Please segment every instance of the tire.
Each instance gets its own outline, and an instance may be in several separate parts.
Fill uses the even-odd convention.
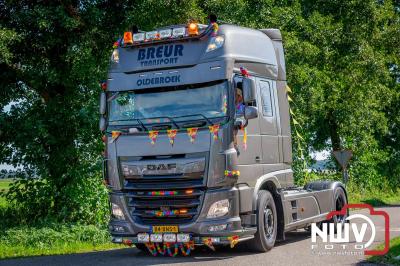
[[[335,211],[340,211],[347,202],[347,198],[343,188],[341,187],[336,187],[334,193],[334,195],[333,199],[334,205],[332,206],[332,210]],[[327,226],[330,233],[336,234],[337,232],[337,224],[342,224],[342,230],[344,227],[344,223],[347,223],[346,219],[348,215],[348,213],[344,214],[346,215],[339,215],[341,216],[336,215],[332,217],[332,219],[324,221],[323,223],[327,223]],[[334,224],[334,228],[333,232],[331,231],[330,224]]]
[[[136,245],[135,243],[135,247],[140,250],[146,252],[148,251],[147,246],[146,248],[145,244],[141,243],[137,243]]]
[[[266,252],[274,247],[277,235],[277,215],[276,206],[272,194],[268,191],[262,190],[258,192],[257,207],[257,231],[254,238],[249,241],[249,248],[254,251],[259,252]]]

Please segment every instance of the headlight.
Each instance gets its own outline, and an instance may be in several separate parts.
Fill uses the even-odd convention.
[[[119,63],[119,53],[118,49],[114,49],[111,57],[111,61],[114,63]]]
[[[228,199],[224,199],[216,202],[212,204],[207,215],[207,218],[214,218],[223,216],[227,214],[229,210],[230,204]]]
[[[206,52],[209,52],[217,49],[223,46],[224,42],[224,36],[216,36],[211,38],[207,48]]]
[[[112,204],[112,216],[117,219],[120,220],[125,220],[125,217],[122,210],[117,204],[113,203]]]

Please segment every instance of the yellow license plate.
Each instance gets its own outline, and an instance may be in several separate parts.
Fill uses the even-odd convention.
[[[155,233],[178,233],[178,226],[174,225],[167,225],[165,226],[152,226],[152,232]]]

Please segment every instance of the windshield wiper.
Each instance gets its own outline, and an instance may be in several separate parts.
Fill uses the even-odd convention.
[[[138,126],[142,127],[145,132],[147,129],[144,125],[140,120],[141,119],[120,119],[116,120],[108,121],[110,122],[123,122],[135,120],[139,123],[136,125],[111,125],[112,126],[117,126],[115,127],[122,126],[131,126],[133,127]],[[110,123],[109,125],[110,127]]]

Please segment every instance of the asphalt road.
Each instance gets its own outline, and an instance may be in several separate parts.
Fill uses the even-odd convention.
[[[289,265],[364,265],[365,255],[332,254],[333,251],[321,249],[324,245],[319,242],[314,250],[311,249],[311,242],[310,233],[300,229],[299,231],[288,233],[285,241],[277,243],[275,247],[269,252],[256,254],[248,252],[244,243],[234,249],[226,248],[213,252],[205,248],[198,248],[188,257],[179,256],[174,258],[168,257],[154,257],[135,248],[123,249],[101,252],[96,252],[81,254],[54,256],[36,257],[6,260],[0,261],[0,265],[14,266],[19,265],[36,265],[40,266],[53,265],[206,265]],[[400,205],[391,207],[377,208],[377,210],[382,210],[388,212],[390,219],[390,238],[400,235]],[[376,234],[374,245],[383,243],[384,235],[384,219],[377,216],[371,216],[376,228]],[[358,210],[351,213],[368,213],[368,210]]]

